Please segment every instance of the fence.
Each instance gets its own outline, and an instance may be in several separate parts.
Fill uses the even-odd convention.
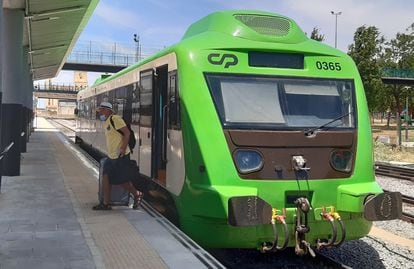
[[[143,54],[140,43],[133,46],[121,43],[116,43],[110,44],[90,41],[86,42],[82,41],[78,42],[67,59],[67,62],[72,63],[83,63],[94,64],[109,65],[128,66],[135,63],[152,54],[162,49],[161,47],[146,47]]]

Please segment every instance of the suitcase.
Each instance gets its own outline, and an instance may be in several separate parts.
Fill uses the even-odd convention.
[[[130,192],[121,187],[116,185],[112,185],[111,190],[111,195],[110,204],[116,206],[127,206],[129,205],[130,197]],[[102,181],[103,177],[103,165],[107,158],[103,158],[100,160],[99,175],[99,186],[98,199],[100,203],[103,203],[103,185]]]

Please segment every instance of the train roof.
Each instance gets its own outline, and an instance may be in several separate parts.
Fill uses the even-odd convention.
[[[192,24],[183,36],[182,40],[192,37],[201,33],[212,32],[222,33],[234,37],[257,41],[285,43],[298,43],[307,40],[305,33],[300,28],[292,19],[278,14],[266,12],[250,10],[230,10],[228,11],[222,11],[213,13]]]
[[[285,16],[274,13],[252,10],[226,10],[212,13],[190,25],[179,43],[173,45],[153,55],[110,76],[105,76],[96,80],[92,87],[95,87],[129,72],[135,69],[139,66],[171,52],[195,47],[200,48],[215,48],[219,49],[230,48],[240,48],[274,49],[276,45],[278,50],[285,51],[294,50],[295,45],[300,51],[320,54],[340,56],[347,56],[345,53],[317,41],[308,38],[295,21]]]

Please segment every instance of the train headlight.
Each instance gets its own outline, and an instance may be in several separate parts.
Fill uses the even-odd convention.
[[[262,169],[263,165],[263,159],[260,153],[256,151],[252,150],[237,150],[234,155],[236,165],[239,171],[239,172],[244,174],[253,172]]]
[[[342,172],[349,172],[352,170],[352,166],[353,154],[350,150],[335,150],[331,153],[331,157],[330,162],[332,167],[336,170]]]

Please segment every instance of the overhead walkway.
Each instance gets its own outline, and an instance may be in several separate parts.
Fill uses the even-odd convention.
[[[77,92],[73,92],[61,90],[35,90],[33,93],[34,97],[39,98],[54,99],[73,100],[77,100]]]
[[[382,71],[381,78],[382,82],[386,84],[390,84],[409,85],[414,85],[414,70],[406,69],[386,68],[385,67]]]
[[[97,202],[98,182],[98,172],[96,167],[87,159],[51,125],[44,118],[38,118],[36,131],[31,135],[27,153],[22,154],[21,175],[14,177],[3,177],[0,199],[0,268],[51,268],[55,269],[62,268],[152,268],[224,268],[217,261],[145,204],[138,211],[125,207],[114,207],[112,211],[94,211],[90,208]]]

